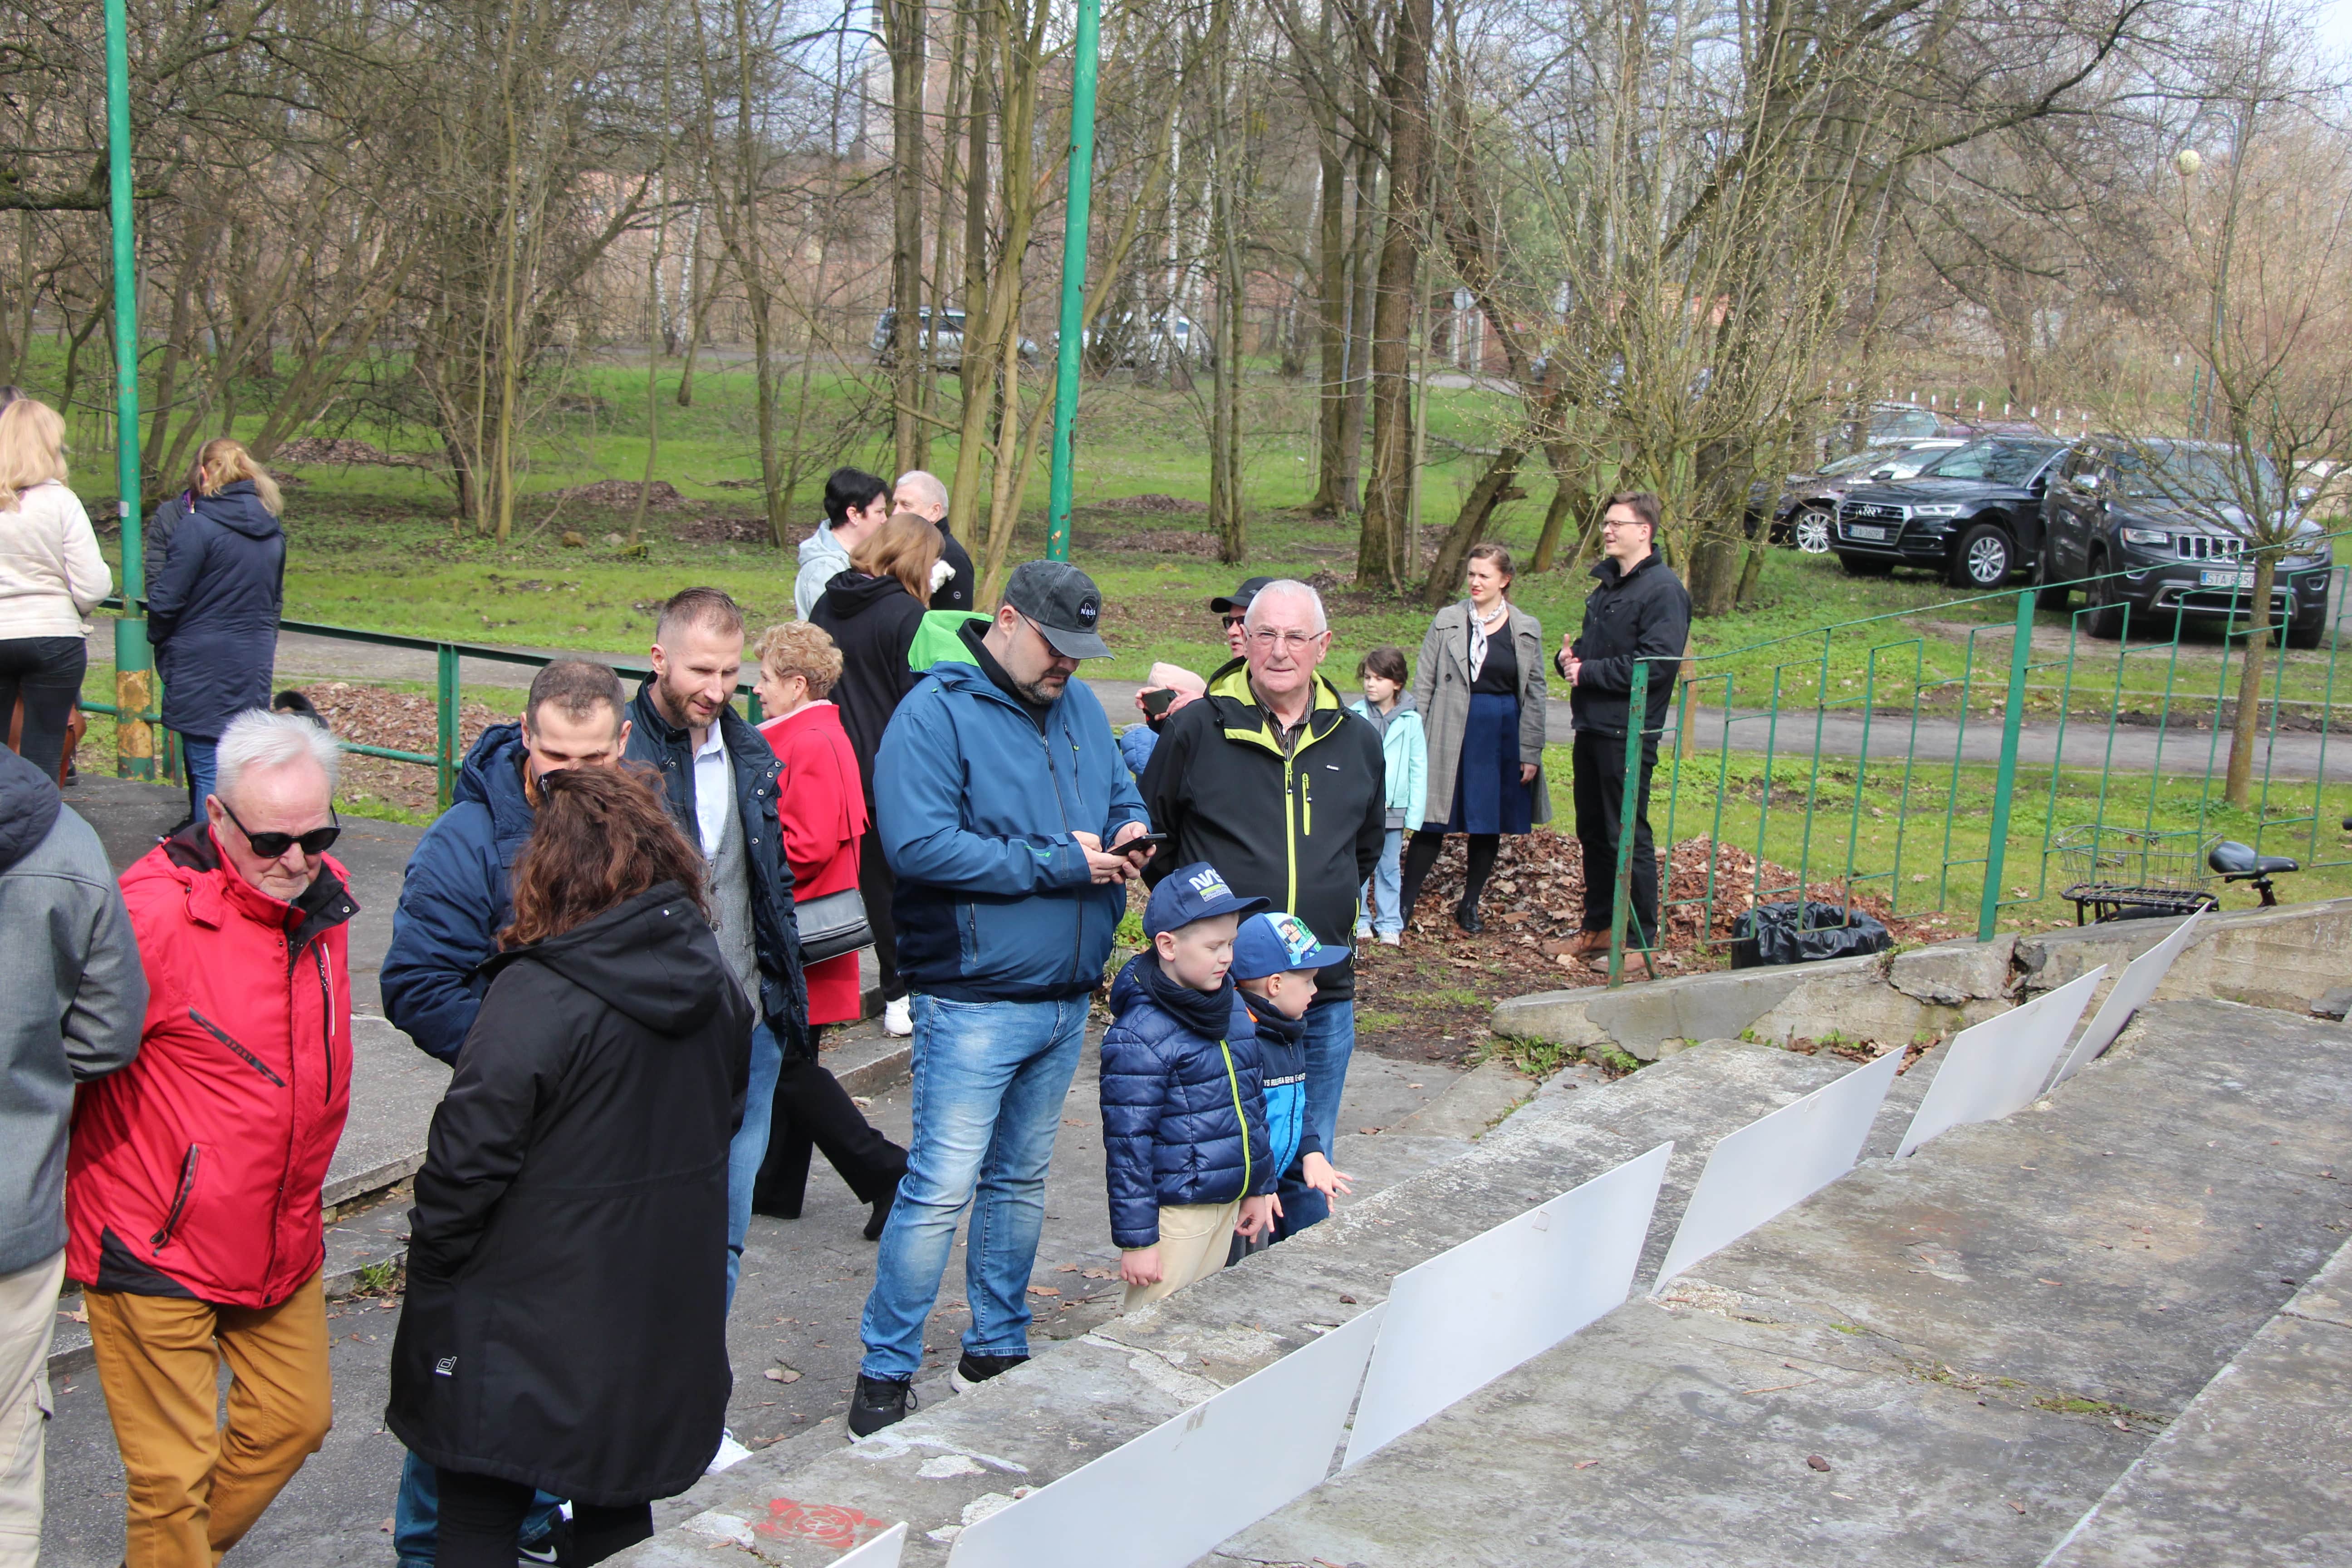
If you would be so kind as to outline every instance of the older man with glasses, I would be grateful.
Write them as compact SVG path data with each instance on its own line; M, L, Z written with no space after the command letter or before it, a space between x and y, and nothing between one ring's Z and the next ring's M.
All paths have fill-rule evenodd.
M875 765L877 830L895 877L900 968L913 990L913 1131L859 1330L865 1351L846 1420L862 1437L904 1418L959 1215L970 1204L966 1290L971 1312L954 1377L963 1385L985 1381L1028 1359L1028 1284L1042 1228L1045 1173L1081 1048L1091 994L1097 989L1145 848L1120 849L1147 833L1145 815L1097 699L1074 676L1081 661L1110 655L1099 633L1101 595L1087 574L1062 562L1032 561L1013 571L993 618L961 628L963 660L940 661L896 709Z
M347 1113L352 1063L347 926L356 910L340 866L325 854L340 832L331 805L338 763L334 740L311 719L255 710L231 720L218 741L216 785L203 819L185 826L131 867L120 880L150 990L137 1058L126 1068L80 1089L67 1165L68 1276L82 1284L98 1371L126 1471L126 1562L146 1568L209 1568L239 1541L325 1436L332 1419L328 1334L322 1291L321 1187ZM220 1363L230 1367L225 1428L216 1417Z
M1139 786L1152 820L1169 840L1145 873L1153 882L1179 866L1207 860L1241 898L1262 898L1304 921L1324 945L1350 946L1360 889L1378 861L1387 829L1381 738L1317 671L1331 643L1324 607L1310 585L1277 579L1255 586L1246 604L1241 654L1210 676L1207 695L1169 717ZM1331 1150L1354 1037L1353 957L1318 973L1316 1000L1304 1018L1308 1117L1326 1152ZM1292 1171L1282 1178L1277 1237L1326 1218L1328 1202Z

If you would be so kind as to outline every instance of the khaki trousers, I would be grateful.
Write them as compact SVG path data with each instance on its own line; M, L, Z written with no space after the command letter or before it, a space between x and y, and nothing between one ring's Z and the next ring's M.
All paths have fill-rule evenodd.
M1149 1287L1128 1286L1122 1300L1122 1311L1158 1300L1224 1268L1238 1216L1239 1199L1221 1205L1162 1206L1159 1210L1160 1281Z
M329 1346L320 1276L315 1273L285 1301L268 1310L218 1306L193 1300L85 1289L93 1350L127 1478L126 1568L210 1568L242 1538L310 1455L320 1449L332 1423ZM217 1368L225 1357L231 1370L226 1427L218 1424Z
M52 1402L46 1366L64 1272L63 1250L45 1261L0 1277L0 1568L35 1568L39 1557L45 1479L45 1435Z

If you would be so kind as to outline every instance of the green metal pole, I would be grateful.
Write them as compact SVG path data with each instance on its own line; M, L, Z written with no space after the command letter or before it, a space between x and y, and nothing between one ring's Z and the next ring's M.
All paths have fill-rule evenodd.
M152 778L154 772L154 732L146 717L154 707L152 662L142 603L144 592L138 437L138 333L125 0L106 0L104 11L117 380L117 446L123 611L115 623L117 773L127 778Z
M2036 595L2031 587L2020 592L2000 752L1998 764L1984 885L1980 906L1979 941L1990 942L1995 934L2022 723Z
M1619 839L1614 873L1607 984L1613 987L1622 984L1632 900L1632 873L1636 822L1641 814L1642 765L1647 740L1646 714L1649 664L1637 658L1633 663L1628 697L1627 752L1619 815Z
M460 713L459 656L455 645L443 644L436 650L436 795L439 809L446 811L452 805L461 742Z
M1095 132L1099 0L1080 0L1076 37L1068 182L1051 464L1047 557L1057 561L1069 559L1072 495L1072 435L1078 397Z

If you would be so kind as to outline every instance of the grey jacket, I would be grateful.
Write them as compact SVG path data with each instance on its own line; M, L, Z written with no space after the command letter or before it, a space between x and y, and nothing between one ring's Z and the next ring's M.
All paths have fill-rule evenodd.
M1441 829L1452 817L1457 768L1465 736L1472 682L1469 667L1469 619L1464 603L1458 601L1436 612L1415 664L1412 693L1426 731L1427 794L1421 821L1432 830ZM1512 605L1507 624L1518 664L1520 762L1535 763L1539 771L1532 784L1532 821L1548 822L1551 815L1542 756L1547 732L1547 667L1540 626L1535 617Z
M0 950L0 1274L39 1264L65 1247L64 1177L74 1085L117 1070L134 1059L149 994L122 898L95 831L62 805L56 785L13 752L0 747L0 931L8 934Z
M823 599L827 584L841 572L851 569L849 552L836 541L831 521L821 521L814 531L800 544L794 587L795 616L802 620L808 619L814 606Z

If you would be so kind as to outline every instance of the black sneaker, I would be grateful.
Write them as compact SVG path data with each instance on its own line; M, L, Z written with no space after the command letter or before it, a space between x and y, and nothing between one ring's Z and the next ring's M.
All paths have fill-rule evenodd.
M951 1384L961 1390L968 1390L1032 1359L1026 1354L998 1355L978 1354L967 1351L962 1353L950 1377Z
M847 1426L854 1436L864 1437L902 1420L918 1403L909 1378L896 1379L873 1377L859 1373L847 1415Z

